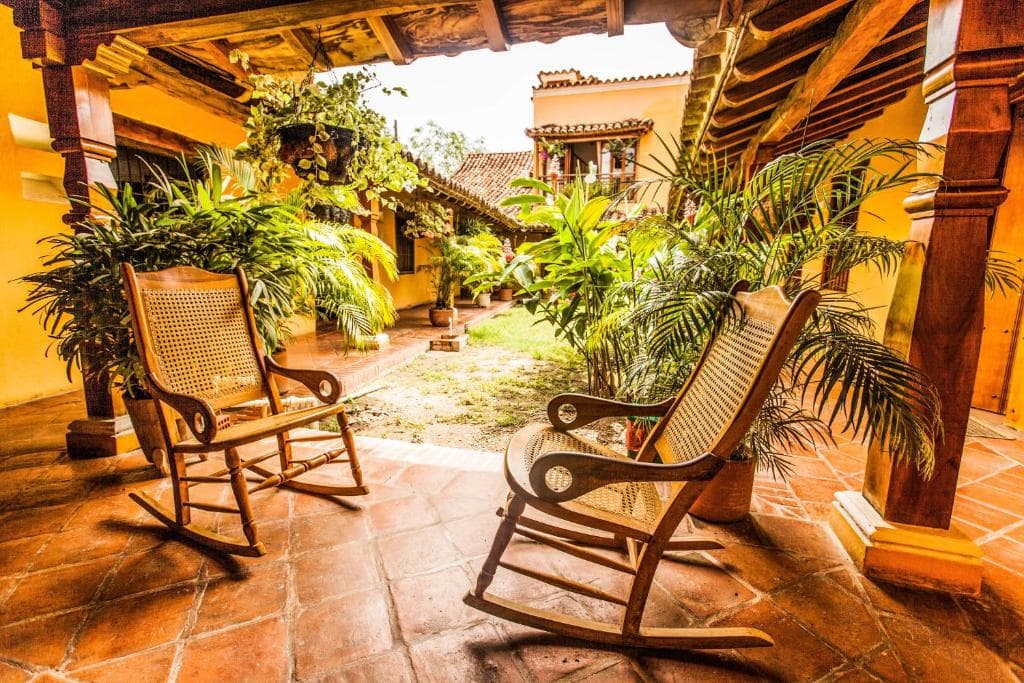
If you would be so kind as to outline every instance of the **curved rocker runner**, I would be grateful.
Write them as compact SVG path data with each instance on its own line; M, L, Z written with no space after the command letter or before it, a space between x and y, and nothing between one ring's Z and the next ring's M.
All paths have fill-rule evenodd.
M654 576L665 550L719 549L724 546L709 538L672 537L695 501L737 448L762 406L801 330L821 297L816 292L804 291L790 304L778 286L747 293L742 285L734 289L735 310L724 314L687 382L675 397L659 404L637 405L577 394L556 396L548 405L549 424L532 424L515 433L505 452L505 476L512 492L499 515L503 518L476 583L463 601L477 609L518 623L567 636L618 646L661 648L731 648L772 646L771 636L754 628L652 628L641 625ZM487 593L498 567L589 597L624 607L621 623L609 624L533 607ZM582 583L503 560L503 554L515 535L633 577L627 595L619 596ZM656 416L661 418L642 446L636 462L568 431L607 416ZM526 516L527 507L576 526L570 527ZM626 556L620 560L586 549L587 545L618 549ZM669 483L670 494L663 500L655 483ZM563 420L561 409L570 408L574 417Z
M249 495L278 485L318 495L363 495L367 493L341 396L341 383L327 371L287 369L265 354L252 313L246 278L241 268L226 276L186 266L139 274L126 262L122 267L136 344L145 369L147 388L158 404L158 417L168 453L174 507L170 510L145 493L131 493L131 498L173 530L191 540L223 552L251 556L263 555L267 550L259 540ZM293 457L292 444L337 439L337 434L291 435L291 431L331 416L337 416L344 447L300 460ZM285 413L274 376L287 378L304 384L324 405ZM231 538L192 522L191 509L239 515L244 538ZM348 463L354 484L342 486L300 481L294 478L323 465ZM266 399L271 415L229 425L220 411L246 402ZM190 488L207 484L227 484L231 489L236 507L191 500ZM185 455L223 451L226 468L200 475L187 475ZM243 459L240 448L276 436L277 451ZM280 470L266 469L261 463L278 456ZM260 477L251 487L245 471Z

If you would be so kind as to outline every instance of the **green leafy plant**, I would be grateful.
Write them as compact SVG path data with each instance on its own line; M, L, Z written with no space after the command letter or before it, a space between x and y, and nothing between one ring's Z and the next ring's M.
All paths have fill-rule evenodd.
M449 309L454 307L455 297L462 282L474 274L497 269L500 263L501 253L501 244L493 235L479 234L472 236L452 236L443 238L438 241L438 253L433 257L429 266L435 298L435 309Z
M187 264L216 272L230 272L240 265L247 274L257 326L268 349L276 349L289 338L288 322L293 316L311 314L315 304L332 312L346 335L373 334L396 319L389 292L366 273L365 262L374 262L393 278L396 272L394 255L382 241L357 228L305 221L299 203L266 201L252 194L230 192L246 181L228 177L211 155L204 155L205 180L191 176L186 182L173 182L155 168L157 179L141 196L125 184L116 192L98 185L92 215L77 233L62 233L43 240L51 248L43 270L20 279L31 287L25 308L36 312L54 342L58 355L67 362L68 373L85 358L88 372L105 373L130 397L139 397L142 389L141 367L130 338L130 321L119 270L120 262L128 262L141 272ZM234 161L241 176L254 170Z
M449 177L458 169L468 154L483 152L485 148L483 138L470 139L461 131L446 129L435 121L429 120L422 126L416 127L409 139L407 146L416 157L428 163L444 176Z
M417 195L397 200L397 207L406 213L407 219L403 227L405 236L414 239L448 237L455 233L450 210L440 202Z

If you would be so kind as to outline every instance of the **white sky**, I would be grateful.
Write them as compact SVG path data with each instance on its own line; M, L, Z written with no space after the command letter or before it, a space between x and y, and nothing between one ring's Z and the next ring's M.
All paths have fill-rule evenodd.
M380 64L372 66L384 85L406 87L408 98L399 95L383 96L378 89L368 93L369 104L393 121L397 119L400 138L407 139L416 127L432 119L448 129L460 130L470 138L483 137L488 151L517 151L531 148L523 130L532 124L531 87L537 83L536 72L576 67L585 74L608 78L690 70L693 50L685 48L672 38L663 23L641 26L625 26L625 35L611 38L606 35L589 35L569 37L552 44L531 43L514 45L506 52L493 52L487 49L467 52L455 57L421 58L409 65Z

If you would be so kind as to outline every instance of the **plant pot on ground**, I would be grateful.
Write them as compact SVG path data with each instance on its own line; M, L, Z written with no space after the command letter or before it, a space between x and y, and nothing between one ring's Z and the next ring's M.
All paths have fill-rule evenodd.
M349 167L357 149L353 142L355 132L351 129L332 125L320 124L322 135L318 135L317 125L310 123L297 123L280 127L277 132L280 140L279 157L282 161L290 165L298 176L303 179L311 178L318 170L316 162L318 151L323 160L320 170L327 174L326 178L322 177L318 180L325 185L346 183L349 179Z
M512 301L514 297L513 296L514 291L512 287L503 286L499 288L498 293L498 300L503 302Z
M476 299L476 303L478 307L488 309L491 305L491 294L488 292L482 292L477 295Z
M751 503L756 461L752 458L729 460L723 468L699 496L689 511L692 516L705 521L717 523L730 523L740 521L748 515Z
M439 327L447 327L452 323L453 319L457 320L456 308L443 308L431 307L429 310L429 319L432 326Z

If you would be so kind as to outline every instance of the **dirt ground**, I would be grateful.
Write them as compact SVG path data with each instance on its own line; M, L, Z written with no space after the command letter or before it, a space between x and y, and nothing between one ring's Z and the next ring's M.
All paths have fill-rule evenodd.
M513 432L530 422L545 421L546 402L560 392L586 392L586 373L580 360L557 362L536 359L530 354L492 346L471 345L458 353L430 352L382 379L379 388L354 400L348 410L354 430L361 435L488 451L502 451ZM578 430L581 434L615 446L622 443L622 422L608 420L598 424L596 429Z

